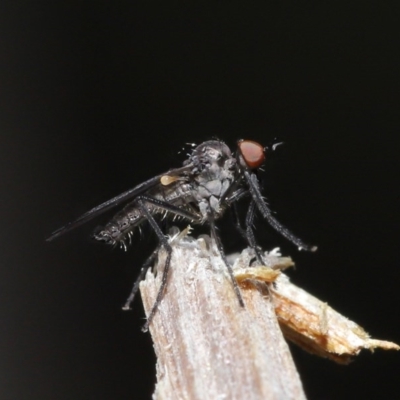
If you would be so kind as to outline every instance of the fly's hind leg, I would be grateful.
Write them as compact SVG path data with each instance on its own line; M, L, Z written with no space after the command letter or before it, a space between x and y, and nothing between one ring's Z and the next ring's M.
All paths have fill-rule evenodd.
M160 244L167 252L167 256L161 280L161 284L157 294L156 299L145 324L142 328L143 333L147 331L161 301L166 287L172 254L172 248L168 240L155 220L151 212L146 206L146 203L156 208L163 209L172 213L193 221L198 219L197 215L186 211L168 203L148 196L139 196L135 201L135 203L141 212L146 218L157 236ZM152 260L152 256L150 256L149 266Z
M145 216L159 239L160 245L164 247L167 252L167 256L163 272L161 284L157 294L155 302L149 314L146 322L142 329L143 332L147 332L150 324L154 316L161 301L163 294L164 290L166 286L172 253L172 248L154 218L148 210L145 205L143 199L139 198L136 202L138 206Z
M141 269L140 273L135 281L130 294L122 308L124 310L130 310L132 304L139 289L140 282L144 279L147 272L155 258L157 254L160 249L159 245L147 259L143 265Z

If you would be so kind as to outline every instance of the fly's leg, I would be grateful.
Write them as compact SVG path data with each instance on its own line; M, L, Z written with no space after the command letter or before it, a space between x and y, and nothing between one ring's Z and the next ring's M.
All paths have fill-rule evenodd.
M255 205L254 201L251 201L246 215L246 230L241 225L238 212L237 207L235 203L233 203L232 212L233 219L235 226L238 231L248 244L253 250L260 265L264 265L260 251L256 241L255 236L253 230L253 225L255 209Z
M246 230L243 229L241 225L238 210L235 202L232 205L232 211L231 213L233 222L235 227L244 240L248 241L246 233Z
M239 303L241 307L244 307L244 302L242 297L240 291L238 284L234 276L232 268L227 259L220 239L218 235L213 217L210 214L209 219L211 231L211 235L216 244L221 257L225 264L228 270L233 286L236 295L238 299Z
M161 209L172 214L183 217L192 222L195 221L201 221L199 215L194 212L189 211L182 209L167 202L148 196L139 196L135 201L141 211L147 218L147 214L144 211L144 202L153 206L152 208ZM152 213L151 209L148 209L145 207L147 213L151 214ZM139 202L142 202L142 206L139 205Z
M139 288L140 282L144 279L147 272L155 258L160 248L160 246L158 246L154 252L149 256L143 265L141 269L140 273L135 281L130 294L126 301L124 306L121 308L124 310L130 310L133 302L137 293Z
M163 294L164 290L166 286L172 253L172 248L155 220L151 214L146 207L143 199L139 198L136 202L138 206L145 216L156 234L159 240L161 246L163 246L167 253L167 256L163 272L161 284L157 294L155 302L150 312L146 322L142 329L143 332L147 332L150 324L154 316L161 301Z
M281 224L272 214L270 209L269 209L262 196L257 177L254 173L250 173L249 171L244 171L244 175L247 182L249 186L250 193L252 197L253 201L262 215L273 228L299 248L309 251L314 251L318 248L315 246L310 246L304 243L301 239L297 237Z
M198 216L167 203L147 196L139 196L135 201L136 204L141 212L146 218L157 236L160 244L167 252L167 255L161 280L161 284L157 294L155 302L150 312L146 322L142 328L142 332L146 332L154 316L161 301L166 287L172 254L172 248L163 232L146 206L146 203L184 217L192 221L198 219Z
M255 202L251 201L247 212L246 219L246 235L248 242L250 246L254 250L257 260L260 264L260 265L264 265L260 251L256 241L253 229L253 224L255 212Z

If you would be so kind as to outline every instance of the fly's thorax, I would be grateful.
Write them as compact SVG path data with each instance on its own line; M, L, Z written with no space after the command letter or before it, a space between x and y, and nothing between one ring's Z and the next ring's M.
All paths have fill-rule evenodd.
M194 165L192 172L194 175L201 174L207 174L211 180L212 179L220 178L221 172L230 168L232 164L236 162L228 146L222 142L214 140L202 143L194 149L187 162Z
M231 180L222 180L217 179L210 181L200 181L198 187L196 191L198 196L196 196L199 200L208 198L211 196L222 197L227 190L231 184Z
M192 187L189 183L178 181L170 185L158 188L150 193L151 197L166 203L172 204L178 206L186 203L191 201L192 197Z
M200 212L205 221L208 215L212 214L215 218L219 218L222 214L225 207L222 203L227 194L235 181L236 169L236 160L232 157L231 153L225 150L224 146L218 147L222 143L216 142L218 144L217 149L208 147L200 158L203 163L201 164L202 170L196 169L193 178L193 196L198 206Z
M219 219L224 213L226 209L226 202L221 202L221 198L211 195L207 199L203 199L198 202L198 206L200 213L202 217L202 223L203 223L209 220L210 215L212 215L213 219Z
M232 179L213 179L215 180L198 179L196 188L193 191L195 199L198 204L199 210L205 220L210 213L216 218L218 218L222 215L225 208L223 203L226 195L234 183L233 177Z

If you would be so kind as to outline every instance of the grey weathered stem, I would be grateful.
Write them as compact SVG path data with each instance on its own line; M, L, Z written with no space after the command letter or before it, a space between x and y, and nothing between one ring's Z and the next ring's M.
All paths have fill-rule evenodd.
M157 359L157 382L153 398L160 400L183 399L193 400L216 399L260 400L271 399L305 399L303 388L286 342L283 336L275 314L274 307L266 284L242 285L241 290L246 307L240 308L224 264L214 249L208 250L203 239L195 241L185 240L173 244L173 257L167 286L164 296L150 327ZM162 249L159 255L158 272L156 278L150 270L140 288L147 316L152 306L160 284L161 272L165 258Z

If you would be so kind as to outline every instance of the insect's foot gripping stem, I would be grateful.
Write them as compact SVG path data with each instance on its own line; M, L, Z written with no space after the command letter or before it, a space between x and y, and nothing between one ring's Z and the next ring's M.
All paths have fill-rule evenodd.
M167 257L166 259L161 282L154 304L149 314L146 322L142 328L142 332L147 332L152 321L155 315L162 300L167 283L169 270L172 256L172 248L168 242L166 244L162 244L167 252Z
M141 269L140 273L135 281L130 294L122 308L123 311L131 310L131 306L139 289L140 283L145 277L148 270L152 264L157 255L160 248L160 246L159 245L147 259L143 265Z

